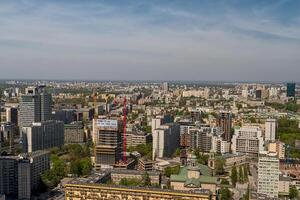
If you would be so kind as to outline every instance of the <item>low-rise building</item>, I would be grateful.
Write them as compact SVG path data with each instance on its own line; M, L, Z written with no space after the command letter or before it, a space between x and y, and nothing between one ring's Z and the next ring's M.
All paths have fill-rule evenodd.
M146 171L148 172L133 170L122 170L116 169L118 170L112 170L111 173L111 180L115 183L119 184L122 179L129 179L142 180L146 172L149 176L152 185L159 185L161 180L161 173L154 171Z
M95 184L65 184L65 196L66 200L94 199L112 200L131 199L139 199L158 200L156 199L165 200L177 199L186 200L209 200L213 198L209 191L205 190L191 191L177 191L164 189L152 188L130 187L113 186L109 185Z

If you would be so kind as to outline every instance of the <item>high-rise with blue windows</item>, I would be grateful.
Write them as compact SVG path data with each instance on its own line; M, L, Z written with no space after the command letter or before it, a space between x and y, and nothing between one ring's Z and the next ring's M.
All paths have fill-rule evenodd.
M287 97L295 97L295 87L296 87L295 83L287 83Z

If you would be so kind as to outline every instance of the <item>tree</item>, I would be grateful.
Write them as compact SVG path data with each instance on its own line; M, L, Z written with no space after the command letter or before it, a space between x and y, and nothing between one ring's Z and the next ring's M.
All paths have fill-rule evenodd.
M224 174L224 167L225 161L223 157L216 157L215 164L215 171L217 175L219 175Z
M173 153L173 157L177 157L180 156L180 151L181 153L180 148L176 148L175 152Z
M151 180L149 175L146 171L143 175L142 179L143 185L144 186L151 186Z
M166 167L164 171L165 175L165 176L169 177L173 174L178 174L180 170L180 166L178 165L174 167Z
M226 187L221 187L220 192L221 198L219 199L224 200L231 200L232 198L232 194L230 190Z
M240 164L238 172L238 182L240 183L244 183L244 174L242 166Z
M244 182L248 182L248 165L247 164L243 166L244 178Z
M289 190L289 198L292 199L296 199L298 197L299 193L295 185L293 186L291 186Z
M237 175L237 171L236 166L233 166L232 170L231 171L231 181L233 186L235 187L236 186L237 178L238 178Z
M92 168L91 159L88 157L84 158L80 160L81 171L81 175L85 175L89 174Z

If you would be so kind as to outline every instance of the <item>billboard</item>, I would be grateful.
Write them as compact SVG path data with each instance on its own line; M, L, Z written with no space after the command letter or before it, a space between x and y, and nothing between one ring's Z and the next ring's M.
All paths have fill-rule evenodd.
M98 127L103 128L118 128L118 120L101 119L100 119L97 119L96 124Z

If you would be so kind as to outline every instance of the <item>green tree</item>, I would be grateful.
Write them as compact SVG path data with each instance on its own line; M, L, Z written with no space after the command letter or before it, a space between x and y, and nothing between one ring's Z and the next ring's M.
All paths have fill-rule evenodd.
M81 175L88 175L90 172L92 168L91 159L88 157L84 158L80 160L81 171Z
M178 174L180 170L180 166L178 165L174 167L166 167L164 171L165 175L165 176L169 177L173 174Z
M248 165L247 164L243 166L244 178L244 182L248 182Z
M289 190L289 198L292 199L296 199L298 197L299 193L296 187L297 186L291 186Z
M224 174L224 167L225 161L223 157L216 157L215 164L215 171L217 175L219 175Z
M221 187L220 192L221 198L219 199L224 200L231 200L232 198L232 194L230 190L226 187Z
M242 166L240 164L238 172L238 182L240 183L244 183L244 174Z
M144 186L151 186L151 180L149 175L146 171L143 175L142 179L143 185Z
M235 187L236 185L236 183L238 179L237 174L238 176L236 166L233 166L232 170L231 171L231 181L233 186Z

